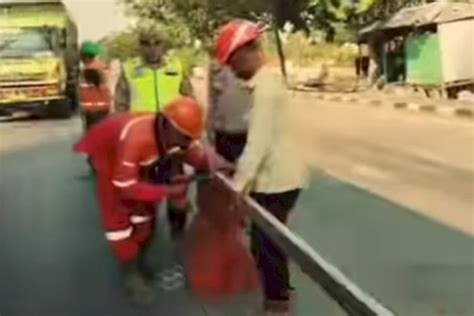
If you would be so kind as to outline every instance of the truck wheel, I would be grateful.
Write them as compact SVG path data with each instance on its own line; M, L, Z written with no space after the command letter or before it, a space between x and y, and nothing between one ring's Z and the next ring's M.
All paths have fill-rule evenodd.
M71 117L73 112L73 111L68 100L60 100L62 101L53 102L48 105L46 111L46 117L50 118L59 119L67 119Z

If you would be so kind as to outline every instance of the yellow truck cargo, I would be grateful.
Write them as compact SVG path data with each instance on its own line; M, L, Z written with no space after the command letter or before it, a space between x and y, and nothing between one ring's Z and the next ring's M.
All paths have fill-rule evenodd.
M79 62L77 28L62 1L30 1L0 0L0 114L8 115L17 112L29 112L36 115L67 118L72 114L77 107Z

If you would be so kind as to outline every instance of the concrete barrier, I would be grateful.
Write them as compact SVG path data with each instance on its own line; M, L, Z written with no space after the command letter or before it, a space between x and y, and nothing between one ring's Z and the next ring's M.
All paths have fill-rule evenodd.
M428 99L424 100L413 100L398 98L396 96L379 93L333 93L317 91L306 88L299 87L292 90L296 95L309 96L313 99L322 101L344 103L354 105L366 105L374 107L387 107L402 111L403 110L413 112L417 112L448 117L454 117L474 120L474 103L470 103L461 101L445 100L436 99L432 100Z

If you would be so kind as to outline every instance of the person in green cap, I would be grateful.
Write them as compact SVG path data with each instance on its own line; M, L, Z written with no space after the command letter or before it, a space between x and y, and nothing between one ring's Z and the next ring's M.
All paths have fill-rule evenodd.
M85 69L86 68L99 68L106 69L106 67L103 63L99 61L97 57L99 56L102 50L102 48L100 44L92 41L86 41L81 44L80 51L80 55L81 61Z
M192 85L180 60L168 52L171 47L170 39L165 32L165 27L152 20L145 20L140 23L136 30L139 43L139 57L129 59L123 63L120 77L115 94L115 111L129 111L133 113L154 113L161 112L167 104L181 96L193 97ZM186 198L180 201L168 200L168 217L172 236L180 236L186 224L189 203ZM171 159L159 166L159 173L151 177L157 181L166 181L166 179L183 173L183 164L175 159Z
M81 44L80 55L82 63L81 71L80 94L80 104L81 114L84 124L84 130L88 130L94 125L109 115L111 109L112 101L110 90L107 81L108 70L106 65L100 61L97 57L101 52L101 48L100 44L91 41L87 41Z

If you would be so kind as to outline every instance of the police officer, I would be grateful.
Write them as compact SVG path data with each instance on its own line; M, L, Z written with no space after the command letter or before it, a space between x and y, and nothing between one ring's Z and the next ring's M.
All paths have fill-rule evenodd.
M117 87L116 96L116 102L117 110L121 111L142 112L160 112L166 104L180 96L187 96L192 97L193 93L190 81L186 74L182 64L178 59L167 54L170 47L170 42L168 37L160 27L160 25L152 22L142 22L137 29L139 43L140 57L132 58L126 61L122 67L122 73Z

